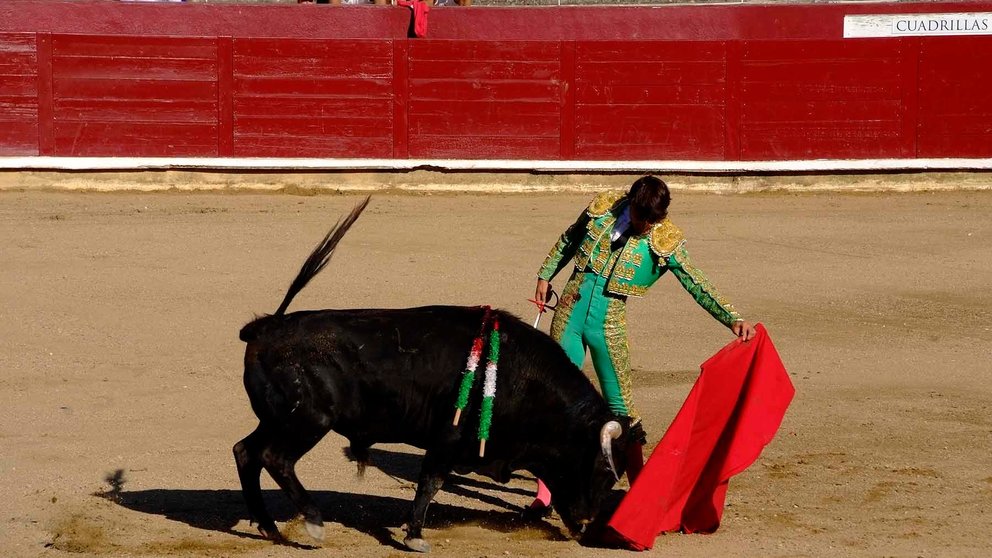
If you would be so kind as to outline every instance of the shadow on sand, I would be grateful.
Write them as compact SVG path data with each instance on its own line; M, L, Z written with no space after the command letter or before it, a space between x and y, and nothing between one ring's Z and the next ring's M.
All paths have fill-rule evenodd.
M248 518L245 504L240 490L211 490L157 489L130 491L124 489L123 471L118 471L106 477L111 490L96 494L133 511L161 516L200 529L232 534L246 538L261 539L261 535L233 530L240 521ZM463 524L476 525L499 532L511 532L523 528L538 529L547 540L567 540L559 527L542 520L527 519L522 514L522 508L486 491L527 495L529 491L477 479L454 475L444 487L445 492L479 501L498 510L478 510L455 505L432 503L427 519L427 527L442 528ZM335 523L371 536L381 544L399 549L406 549L390 530L401 526L406 522L413 495L408 499L357 493L311 490L310 495L321 509L325 522ZM415 485L420 467L421 455L373 449L371 466L396 479ZM298 514L287 497L278 490L262 490L270 514L278 522L288 522ZM303 548L313 548L295 543L286 543Z
M523 496L533 496L536 490L536 482L532 490L508 486L476 477L452 475L446 483L442 491L458 496L477 500L489 505L511 511L521 512L522 508L506 501L498 496L484 494L483 490ZM415 487L420 470L422 457L419 455L372 448L370 452L370 466L399 481L411 483ZM514 473L511 480L532 478Z

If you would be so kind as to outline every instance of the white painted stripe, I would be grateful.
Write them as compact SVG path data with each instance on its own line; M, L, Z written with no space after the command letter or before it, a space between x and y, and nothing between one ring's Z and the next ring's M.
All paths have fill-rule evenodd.
M992 158L864 159L838 159L771 161L574 161L544 160L371 159L220 158L151 158L129 157L0 157L0 170L170 170L258 170L295 171L321 170L334 171L395 171L408 170L485 171L593 172L663 173L672 172L719 174L754 172L816 172L849 171L938 170L992 170Z

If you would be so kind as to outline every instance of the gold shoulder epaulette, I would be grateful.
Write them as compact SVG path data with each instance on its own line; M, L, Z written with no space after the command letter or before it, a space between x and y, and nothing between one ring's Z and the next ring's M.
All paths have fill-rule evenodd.
M666 218L652 227L650 239L651 248L658 256L667 257L673 253L684 239L682 231L674 224L670 220Z
M587 209L587 214L594 219L606 215L617 202L626 195L626 192L621 190L613 190L600 193L591 202Z

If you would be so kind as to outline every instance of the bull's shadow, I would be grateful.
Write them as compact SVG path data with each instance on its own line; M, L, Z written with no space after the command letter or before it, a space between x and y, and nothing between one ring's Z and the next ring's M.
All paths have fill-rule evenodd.
M118 472L118 484L108 478L113 490L97 494L133 511L158 515L199 529L222 532L248 538L262 538L257 534L234 530L237 524L248 517L245 503L240 490L205 490L159 489L127 491ZM431 506L427 524L428 528L444 528L461 524L470 524L501 532L510 532L527 527L540 530L548 540L563 540L568 539L558 527L546 521L527 520L521 513L521 506L505 501L497 495L485 494L482 490L527 495L529 491L471 478L453 475L443 490L461 497L471 498L498 509L476 509L435 502ZM413 497L412 490L408 499L362 493L360 486L354 493L310 489L310 495L320 508L325 522L335 523L371 536L381 544L399 549L405 549L391 531L402 526L407 520ZM373 448L371 466L400 481L415 484L420 468L421 456ZM264 490L263 495L272 517L278 522L285 522L296 516L297 512L287 497L279 490Z
M470 477L458 475L452 475L445 484L442 491L458 496L474 499L492 506L511 511L523 512L522 506L510 503L498 496L485 494L482 490L494 491L506 494L514 494L522 496L533 496L536 491L536 483L533 490L528 490L483 480L477 477ZM416 484L420 469L422 457L418 455L375 448L371 448L370 453L370 466L380 470L387 475L398 480ZM513 474L511 479L522 479L529 478L518 474Z

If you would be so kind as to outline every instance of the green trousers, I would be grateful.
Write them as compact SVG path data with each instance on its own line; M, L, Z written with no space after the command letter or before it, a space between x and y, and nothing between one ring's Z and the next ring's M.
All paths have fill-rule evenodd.
M621 416L637 417L632 405L632 386L626 320L626 299L606 293L607 279L591 272L576 272L564 287L551 326L550 334L561 345L572 362L581 368L588 348L602 392L612 412Z

